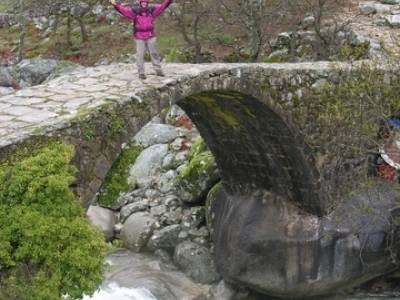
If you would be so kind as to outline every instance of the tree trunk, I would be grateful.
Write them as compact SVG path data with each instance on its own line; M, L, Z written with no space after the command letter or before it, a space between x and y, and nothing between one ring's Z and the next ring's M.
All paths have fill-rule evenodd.
M24 0L19 0L18 4L20 13L19 16L19 21L20 33L19 37L18 46L17 61L20 62L23 58L24 56L23 51L24 53L24 48L26 33L26 20L24 14L25 5Z
M26 33L26 24L25 19L22 24L20 24L21 29L19 37L18 48L17 61L20 62L24 57L24 48Z
M66 35L66 39L68 46L72 46L71 33L71 17L69 14L67 17L67 22Z
M81 17L77 17L77 18L81 31L82 42L86 42L88 41L88 37L87 30L83 21Z

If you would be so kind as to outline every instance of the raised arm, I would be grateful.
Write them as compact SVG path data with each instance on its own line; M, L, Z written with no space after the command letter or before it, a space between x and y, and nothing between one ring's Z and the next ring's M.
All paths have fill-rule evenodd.
M153 17L156 17L163 13L168 7L172 2L172 0L164 0L161 4L155 5L153 13L152 12Z
M111 3L118 12L122 15L132 20L134 19L136 15L132 8L128 6L125 6L121 4L116 3L115 0L113 1L111 1Z

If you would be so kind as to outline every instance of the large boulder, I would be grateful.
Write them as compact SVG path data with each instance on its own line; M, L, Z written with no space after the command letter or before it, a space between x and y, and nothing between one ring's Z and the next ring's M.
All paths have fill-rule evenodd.
M164 228L158 231L155 231L153 235L150 239L148 244L148 248L153 250L160 249L169 250L173 250L178 243L178 237L181 230L181 229L180 225L176 224L175 225L171 225Z
M149 209L150 205L148 199L142 199L136 202L132 203L131 203L122 207L120 211L120 220L123 224L125 222L128 217L137 212L150 210Z
M143 127L136 135L134 139L137 144L139 144L145 148L157 144L166 144L172 141L177 138L179 133L176 127L174 126L163 124L159 124L149 123Z
M20 80L26 84L31 86L33 85L37 85L43 82L50 74L56 70L58 64L57 60L37 58L32 59L26 59L21 61L17 66L17 68L19 71Z
M217 281L220 277L216 271L213 258L208 248L199 245L195 243L189 241L185 241L178 245L175 249L174 258L174 262L190 277L197 282L204 283L211 283Z
M139 156L132 167L129 172L130 175L128 179L129 182L135 182L141 188L150 186L153 181L154 177L158 172L161 168L163 159L167 155L168 151L168 144L156 144L144 150Z
M0 86L3 87L11 87L13 83L13 78L8 68L6 67L1 67L0 65Z
M315 216L301 209L290 200L267 191L261 192L234 194L229 192L222 187L213 209L215 214L214 227L214 235L216 254L216 263L218 271L228 282L244 285L268 295L286 298L295 298L306 299L313 296L333 294L339 289L354 286L393 270L392 257L396 256L395 236L396 228L395 208L399 206L400 193L392 185L378 182L371 186L354 192L337 207L332 214L322 217Z
M114 227L116 218L114 212L111 210L97 206L90 206L87 212L87 215L92 224L93 224L99 228L100 228L103 233L106 240L109 241L113 239L114 235Z
M126 221L121 231L121 238L123 242L125 247L135 252L139 252L143 250L152 234L154 229L156 225L156 220L150 216L150 214L146 212L139 212L131 215Z

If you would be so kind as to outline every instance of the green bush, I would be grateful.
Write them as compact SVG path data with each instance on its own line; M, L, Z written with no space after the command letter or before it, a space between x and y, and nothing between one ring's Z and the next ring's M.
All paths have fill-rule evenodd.
M1 275L0 288L0 299L24 299L31 300L54 299L79 299L84 294L92 294L103 279L103 262L106 248L100 232L89 224L86 219L83 211L70 188L74 180L75 169L70 163L73 156L73 147L55 141L27 157L0 164L0 271Z
M366 57L368 53L370 46L369 42L364 42L358 45L352 45L347 42L342 45L339 50L339 60L348 60L350 61L359 60Z

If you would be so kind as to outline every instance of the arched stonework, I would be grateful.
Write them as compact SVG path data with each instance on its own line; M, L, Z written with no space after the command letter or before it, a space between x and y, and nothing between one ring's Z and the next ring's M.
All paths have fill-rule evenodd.
M392 186L375 181L365 189L355 191L328 215L326 200L321 198L313 156L305 147L301 136L291 121L294 95L301 100L317 92L323 82L338 82L338 78L359 78L364 75L345 64L321 63L294 64L236 64L168 65L165 69L168 76L161 80L151 75L145 84L135 79L137 74L134 65L110 65L75 71L41 85L0 98L0 160L5 160L18 149L26 148L50 138L60 139L75 146L76 155L73 162L78 169L76 189L83 207L89 205L122 147L154 116L173 103L181 105L195 122L215 156L223 176L223 184L214 208L215 225L216 263L220 272L227 281L244 284L267 294L301 298L328 293L340 287L354 285L392 269L391 256L387 243L395 229L392 222L399 195ZM390 79L397 70L381 70Z
M296 203L305 210L318 215L323 215L324 208L318 197L317 177L313 165L309 163L313 157L306 158L306 153L299 134L294 132L294 128L290 128L277 113L258 100L251 96L231 91L214 91L212 92L205 92L187 97L177 103L185 110L196 125L204 139L216 158L226 188L233 193L241 191L269 190L282 197Z

